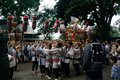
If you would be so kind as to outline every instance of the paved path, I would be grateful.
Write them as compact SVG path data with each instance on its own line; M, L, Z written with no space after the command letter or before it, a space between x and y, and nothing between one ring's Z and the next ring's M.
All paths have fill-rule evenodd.
M18 71L14 72L13 80L48 80L46 78L42 77L40 77L40 72L38 72L37 77L35 74L33 77L32 73L31 69L32 71L32 63L21 63L23 64L18 64ZM62 76L62 80L84 80L85 76L85 72L84 74L83 72L81 76L77 76L76 77L75 72L72 65L71 67L71 73L70 77L67 78L63 77ZM103 72L103 76L104 80L111 80L110 76L111 66L104 66ZM53 78L52 80L54 80Z

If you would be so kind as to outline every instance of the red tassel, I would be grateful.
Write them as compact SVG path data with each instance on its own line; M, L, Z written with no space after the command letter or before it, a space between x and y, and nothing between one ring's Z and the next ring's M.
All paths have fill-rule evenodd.
M85 25L89 24L87 23L89 22L85 22Z
M74 31L72 37L76 36L75 35L75 32Z
M68 31L66 31L65 34L65 36L68 36L68 32L67 34Z

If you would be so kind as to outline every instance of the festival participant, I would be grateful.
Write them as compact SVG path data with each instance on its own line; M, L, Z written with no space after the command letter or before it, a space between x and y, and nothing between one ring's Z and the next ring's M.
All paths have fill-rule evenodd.
M59 42L58 42L59 54L59 63L58 61L59 66L59 70L60 76L62 72L65 72L63 71L64 69L62 71L62 64L61 66L62 60L62 59L64 55L63 43ZM63 62L64 64L64 61ZM64 65L63 64L63 66L64 66ZM59 78L60 78L60 77L59 76Z
M9 70L10 80L14 79L13 78L13 74L15 65L16 65L15 58L12 56L8 54L9 66Z
M21 61L21 45L18 41L17 47L16 45L17 57L18 61L16 62L20 63Z
M26 60L30 62L31 52L30 54L31 48L31 47L30 43L27 43L27 57L28 59Z
M22 52L21 56L23 64L24 62L24 53L25 47L25 43L23 41L22 45L21 54Z
M61 57L62 56L60 60L61 64L60 64L62 72L65 73L65 59L66 53L67 49L66 51L66 45L68 44L64 44L64 46L63 46L61 51L62 51Z
M80 75L81 74L80 69L80 53L81 55L80 51L81 52L80 48L80 44L78 42L75 46L75 48L73 48L74 53L73 56L73 65L76 72L76 75Z
M55 46L55 48L52 48L49 53L51 56L52 54L53 66L53 70L55 74L55 80L58 80L59 76L60 76L59 71L59 62L60 60L59 59L61 51L61 48L60 48L62 44L60 43L56 43Z
M14 44L12 44L9 50L9 56L10 54L13 58L14 57L16 65L17 63L17 52ZM15 71L17 71L17 65L14 66Z
M81 74L80 71L80 52L81 52L80 48L80 44L78 43L74 46L76 47L71 47L71 48L67 54L70 55L70 56L73 61L73 65L76 72L76 75L80 75Z
M43 52L46 56L46 67L45 65L46 69L47 72L45 73L47 73L45 77L50 80L51 78L50 68L52 64L52 57L49 53L49 52L52 47L52 45L50 44L44 44L44 47L42 51L43 51Z
M88 32L88 39L90 43L87 45L85 49L81 60L82 70L85 70L86 72L86 79L84 80L103 80L102 73L103 62L103 58L104 52L102 46L98 41L97 43L97 35L95 31L92 31Z
M24 46L24 60L25 62L29 61L29 49L30 49L27 42L26 42Z
M106 56L105 63L107 65L109 65L109 57L110 47L107 41L105 41L105 52Z
M44 47L44 44L43 43L39 43L39 62L40 68L41 76L45 76L45 69L46 71L45 66L46 60L46 56L42 51Z
M13 50L14 52L13 56L14 56L16 64L15 69L16 72L17 70L18 58L19 54L18 56L18 52L17 47L19 47L18 42L13 48L15 49ZM14 50L15 50L16 51L14 51Z
M120 66L116 64L117 62L117 57L113 56L109 59L111 59L111 63L113 64L111 72L111 76L112 80L120 80Z
M32 49L31 51L33 44L34 43L30 42L30 49L29 53L30 51L29 56L30 56L29 61L32 61Z
M72 51L73 53L72 48L73 43L71 41L68 43L67 44L65 57L65 61L64 66L65 73L64 77L69 77L70 71L69 65L70 63L70 57L69 52L71 52Z
M117 65L120 65L120 40L116 40L116 45L119 47L115 50L117 53L117 55L116 55L118 59L117 61Z
M11 43L9 46L8 53L13 56L12 50L14 49L13 45Z
M33 74L37 73L38 65L39 57L38 48L36 43L35 42L31 48L32 54L32 60L33 64L32 67Z
M117 56L116 48L117 48L116 44L115 43L111 45L111 50L109 54L112 56Z

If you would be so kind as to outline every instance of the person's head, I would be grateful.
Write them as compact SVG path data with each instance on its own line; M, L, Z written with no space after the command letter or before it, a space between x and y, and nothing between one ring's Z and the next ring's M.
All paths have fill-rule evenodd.
M120 40L118 40L120 39L116 40L116 43L119 47L120 43Z
M76 43L75 46L76 50L77 49L81 47L81 44L80 43Z
M73 45L72 41L69 41L68 43L68 47L71 47Z
M88 38L89 42L97 41L97 35L96 31L92 30L93 31L89 31L88 34Z
M108 41L103 42L105 43L105 46L108 45Z
M110 58L112 64L118 63L117 62L117 57L113 56Z
M28 45L28 42L24 43L27 45Z
M102 45L105 46L105 42L103 42Z
M49 49L51 49L52 48L52 44L50 43L49 45Z
M60 42L58 42L57 45L57 47L61 48L62 47L62 43Z
M33 43L32 42L29 43L32 47Z

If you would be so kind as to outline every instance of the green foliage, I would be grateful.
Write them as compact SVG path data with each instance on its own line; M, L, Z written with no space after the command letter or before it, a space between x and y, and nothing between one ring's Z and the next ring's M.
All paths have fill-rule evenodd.
M68 22L70 22L70 16L74 16L80 18L82 20L88 21L89 25L92 24L96 23L97 25L96 30L98 31L100 39L105 40L109 40L110 36L111 36L110 31L111 30L110 25L112 17L120 12L120 0L59 0L56 5L55 7L57 15L57 17L59 17L65 20L66 24Z
M41 28L38 30L38 34L44 35L44 39L47 40L45 39L50 40L54 37L52 36L53 34L53 28L55 21L56 20L57 20L55 11L53 10L55 9L52 9L44 8L44 13L39 13L38 16L38 21L40 19L39 23L38 24L38 28ZM45 35L43 32L43 30L44 22L45 20L49 20L49 27Z
M120 35L119 28L117 27L112 27L111 32L110 30L111 37L120 37Z
M101 28L96 27L95 29L97 33L98 37L98 39L102 42L108 40L106 41L110 41L111 37L110 31L107 30L110 28L104 27L99 27Z
M110 33L112 37L120 37L120 19L118 19L114 24L114 25L111 30Z
M59 39L63 39L63 40L68 38L65 36L65 32L61 34L59 38Z

